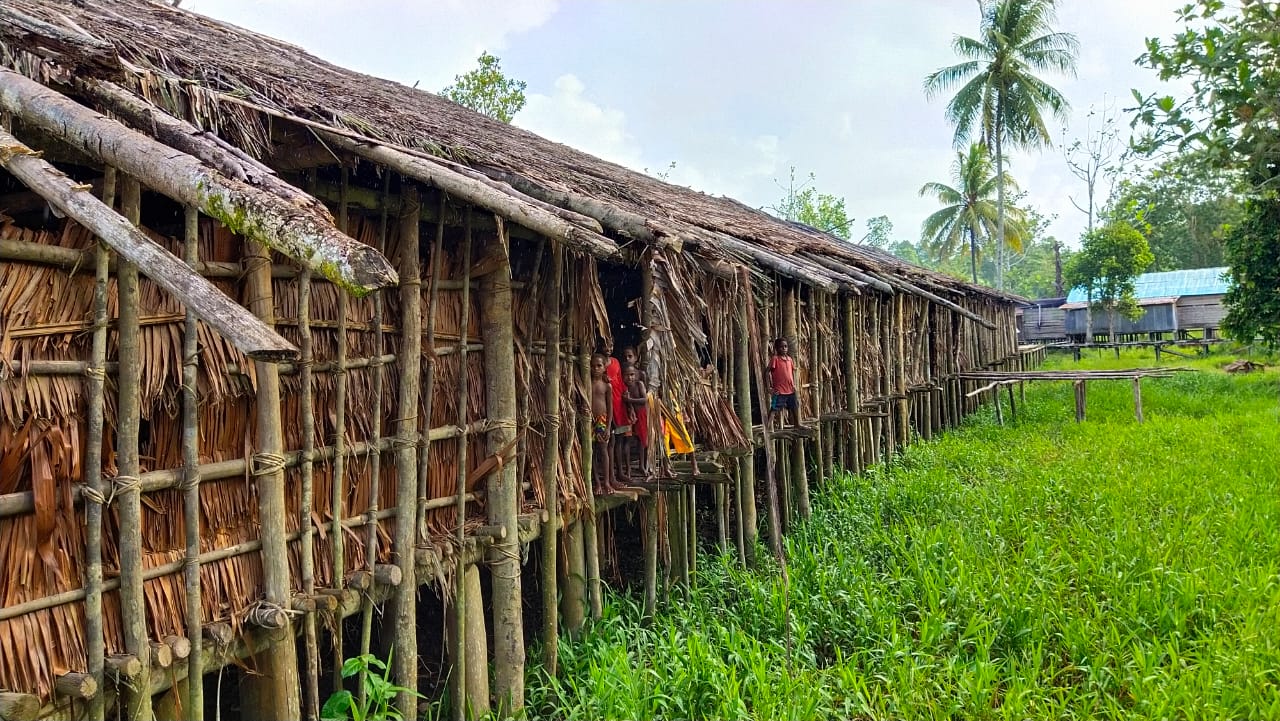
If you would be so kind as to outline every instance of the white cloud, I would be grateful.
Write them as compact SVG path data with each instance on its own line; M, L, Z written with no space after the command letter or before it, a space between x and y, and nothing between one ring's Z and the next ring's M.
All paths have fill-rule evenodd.
M572 74L564 74L554 81L552 95L528 93L526 106L515 119L515 124L533 132L612 162L637 170L643 170L645 164L637 139L628 131L626 115L620 110L604 107L585 96L585 86L579 78Z

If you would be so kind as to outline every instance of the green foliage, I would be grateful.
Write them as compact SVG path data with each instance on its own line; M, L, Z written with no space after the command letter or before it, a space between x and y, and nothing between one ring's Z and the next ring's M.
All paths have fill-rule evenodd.
M1203 150L1174 154L1153 168L1123 179L1115 188L1106 213L1107 218L1132 224L1146 235L1155 260L1152 270L1162 271L1221 266L1224 262L1224 240L1228 231L1244 217L1243 189L1239 172L1220 170L1207 161Z
M866 222L867 232L861 242L866 245L878 248L888 248L891 243L891 236L894 225L886 215L881 215L870 218Z
M844 199L830 194L819 192L813 185L817 178L811 172L807 179L797 186L794 165L790 171L789 184L783 188L786 194L780 201L769 209L783 219L802 223L845 240L851 239L851 226L854 219L848 217Z
M785 589L775 568L747 573L728 556L700 557L694 586L645 624L639 602L616 594L580 640L561 646L561 672L554 678L531 666L528 711L530 718L775 719L1280 718L1280 649L1274 630L1280 622L1280 511L1275 370L1239 378L1211 371L1143 382L1145 424L1135 423L1128 382L1091 382L1088 422L1075 424L1070 384L1032 385L1015 423L1000 428L988 408L936 441L912 445L889 466L824 481L809 521L797 524L787 541L791 587ZM1150 351L1142 361L1129 353L1116 365L1150 363Z
M1135 89L1134 95L1140 104L1133 124L1149 132L1139 147L1150 152L1172 144L1180 149L1199 148L1212 166L1243 171L1255 188L1274 189L1280 174L1280 127L1277 123L1280 113L1280 50L1280 7L1272 2L1225 3L1221 0L1194 0L1177 12L1184 27L1168 44L1155 37L1147 40L1147 49L1137 63L1156 70L1161 80L1181 79L1191 81L1190 96L1180 99L1156 94L1144 95Z
M321 711L321 718L327 720L348 719L352 721L401 721L404 717L392 704L398 694L406 692L425 698L413 690L398 686L390 681L389 659L385 663L372 654L365 654L345 660L340 672L344 678L359 677L363 687L363 702L346 689L338 689L327 699Z
M926 218L921 227L922 242L929 256L938 261L945 261L953 258L968 246L972 282L978 283L978 263L981 250L988 241L999 237L999 214L996 202L998 183L985 145L973 142L966 152L958 152L952 167L952 185L935 182L926 183L919 191L920 196L934 196L944 207ZM1019 249L1026 231L1024 216L1015 207L1008 210L1004 237L1007 245ZM1017 190L1016 183L1005 174L1004 186Z
M1154 261L1147 242L1140 232L1126 223L1112 222L1086 235L1081 249L1066 266L1064 274L1071 287L1083 287L1096 308L1135 319L1141 315L1134 292L1135 279Z
M1227 234L1226 253L1232 284L1225 298L1228 313L1223 322L1224 332L1243 342L1252 342L1256 337L1272 348L1280 347L1280 236L1276 233L1280 225L1280 199L1250 200L1245 209L1245 219Z
M509 78L501 71L499 58L483 51L478 59L478 68L456 77L454 83L441 91L441 95L461 105L505 123L510 123L514 116L527 104L524 92L527 83Z

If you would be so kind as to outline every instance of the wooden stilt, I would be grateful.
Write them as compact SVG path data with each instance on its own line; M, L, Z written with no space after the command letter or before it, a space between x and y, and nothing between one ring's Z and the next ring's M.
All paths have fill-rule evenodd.
M802 519L807 519L810 514L809 482L807 476L804 442L800 439L791 439L790 444L791 457L790 468L790 478L795 505L793 513ZM782 335L787 338L792 348L793 354L798 351L800 342L797 317L800 300L795 284L789 284L784 291L782 323ZM796 423L802 422L801 413L804 404L801 400L803 393L801 386L800 370L797 363L794 381L799 407L795 414ZM806 371L812 376L816 369L810 368ZM810 403L816 403L816 395ZM810 358L811 363L816 359Z
M1086 395L1087 389L1085 380L1074 380L1076 407L1076 422L1083 422L1086 417Z
M429 299L426 315L426 333L422 377L422 411L424 416L417 425L422 429L417 435L420 451L418 455L418 487L416 529L418 542L429 546L431 542L426 528L426 513L429 500L429 468L431 440L428 430L432 422L435 392L435 371L437 356L435 344L436 316L441 279L443 252L444 221L446 206L445 194L439 196L435 236L431 256L431 269Z
M894 351L892 327L893 309L895 302L894 295L886 298L884 303L879 305L877 317L882 360L880 381L881 397L885 399L884 409L887 415L883 418L882 431L883 457L885 461L896 452L896 432L894 428L896 420L895 403L892 398L895 378L893 363Z
M459 647L465 647L465 655L463 659L453 658L454 673L464 677L463 686L470 691L464 701L465 707L451 709L455 718L472 719L489 718L490 706L487 691L489 687L489 673L486 642L487 634L482 605L468 603L461 617L464 626L458 626L460 618L449 613L446 622L446 637L452 654ZM457 584L465 586L464 595L468 598L481 598L482 592L479 568L474 565L466 563L462 577L455 580Z
M116 456L118 475L115 481L115 502L119 526L120 581L119 595L122 615L122 628L126 651L140 660L141 668L138 675L123 694L126 719L144 721L151 717L150 676L150 654L144 594L139 443L141 358L139 344L139 279L137 266L121 259L117 278L119 315L118 326L118 349L120 366L117 378L119 398L117 403ZM132 224L139 225L141 189L136 179L126 176L122 183L122 213Z
M1136 421L1140 424L1144 422L1141 391L1141 376L1133 377L1132 383L1135 408Z
M374 330L374 350L368 370L372 376L372 395L370 406L370 432L373 439L382 438L382 407L383 383L382 356L385 348L383 324L383 300L381 291L374 291L372 299L372 323ZM372 575L378 562L379 521L378 517L381 488L381 450L375 447L368 455L369 498L365 513L366 523L365 554L365 572ZM360 655L371 653L374 603L371 595L364 594L361 604L361 618ZM390 173L383 175L383 187L380 194L380 220L376 250L385 254L389 215L387 205L389 191ZM358 681L357 699L363 703L367 691L363 672Z
M465 430L458 438L455 502L455 543L458 550L455 556L454 579L454 596L451 614L454 628L459 630L455 637L453 646L452 705L453 718L457 721L464 721L469 707L488 702L488 688L470 688L469 668L467 628L468 603L482 604L482 598L471 598L465 576L467 568L461 550L465 547L466 499L469 434ZM471 299L470 294L473 250L472 213L469 209L465 217L464 235L462 251L461 316L457 356L459 364L457 379L457 426L467 428L469 397L468 353Z
M786 568L786 561L780 524L779 496L775 473L776 465L772 444L771 430L767 421L769 404L764 392L767 387L764 376L765 364L761 362L755 365L758 408L762 418L762 443L765 454L765 479L769 500L770 538L773 554L783 573L784 583L789 583ZM753 358L764 359L759 329L756 327L754 295L749 272L745 268L740 271L740 284L745 289L746 301L746 315L748 326L749 355Z
M900 293L895 296L893 325L894 343L893 367L894 371L893 385L897 411L896 426L897 436L896 440L899 447L904 447L910 442L909 403L906 378L906 340L905 309L906 299L904 294Z
M92 500L85 507L86 568L85 635L87 671L100 690L104 688L105 645L102 600L103 573L102 564L102 529L103 505L106 495L106 482L102 475L104 432L105 378L108 325L109 255L103 244L99 242L94 245L95 284L94 291L94 316L90 368L87 379L86 406L85 496ZM90 721L103 721L105 713L104 693L98 693L89 699L86 717ZM113 207L117 175L115 169L108 166L104 180L103 202Z
M186 637L198 639L202 637L202 610L199 555L201 534L200 513L199 437L197 384L198 362L198 326L195 314L188 310L185 319L183 345L182 399L183 510L185 541L185 555L184 582L186 597ZM199 655L187 656L187 691L179 699L186 702L185 717L197 721L203 720L203 681ZM198 210L187 206L184 217L184 261L194 268L199 261L198 240Z
M1009 383L1006 387L1008 397L1010 412L1010 421L1011 423L1015 421L1017 412L1015 402L1013 385Z
M565 628L571 638L576 638L582 631L584 624L586 607L585 596L585 568L584 545L582 528L584 524L577 518L573 518L567 527L564 536L565 572L563 586L564 590L561 600L561 612ZM646 539L646 574L648 573L648 543ZM646 576L646 589L648 589L648 577ZM648 613L648 603L646 599L646 613ZM591 482L589 477L586 482Z
M301 569L303 592L309 598L316 595L315 572L314 524L312 518L314 505L315 411L314 407L313 376L314 350L310 322L311 271L305 268L299 275L298 291L299 363L299 409L302 444L299 526L301 530ZM316 614L308 610L302 617L304 642L303 704L304 717L309 721L317 721L320 713L319 684L320 664Z
M558 644L557 579L558 563L557 554L561 523L560 512L559 468L561 415L560 410L560 394L561 302L564 271L564 249L561 243L549 240L552 246L551 259L552 268L546 292L546 354L544 364L545 391L544 438L542 476L546 516L543 526L541 541L543 632L543 664L550 676L556 676L558 664Z
M418 445L428 435L418 430L429 426L429 419L418 418L422 349L422 307L419 223L420 207L416 185L404 183L401 190L402 202L398 219L399 267L401 320L401 345L399 359L398 418L396 424L395 462L396 480L396 521L393 540L394 563L401 573L401 583L394 593L392 607L396 637L392 655L392 676L396 684L410 690L397 695L396 708L407 718L416 718L417 698L410 692L417 689L418 658L417 637L417 604L418 581L415 560L418 511ZM425 393L432 393L432 384L429 380Z
M746 303L739 303L734 347L735 357L734 367L736 408L739 420L750 441L752 422L750 373L753 360L749 351L749 340L750 326ZM758 539L758 524L755 491L755 459L756 451L753 446L751 453L738 458L738 484L737 493L741 510L741 522L743 537L743 560L749 568L756 565L755 550ZM746 294L754 293L750 285L740 286L740 292ZM764 359L753 359L760 364ZM766 416L761 422L768 421Z
M287 544L283 432L281 416L281 399L278 370L274 364L255 360L257 429L256 448L251 471L257 486L258 516L262 547L264 605L273 609L289 609L291 586ZM253 681L260 686L261 716L268 718L301 718L300 684L292 623L288 615L281 612L282 624L269 645L259 656L263 673ZM274 326L275 318L270 259L264 247L247 240L245 251L250 308L267 326Z
M345 515L345 501L347 485L346 472L346 414L348 385L346 375L348 339L348 299L345 293L339 292L337 300L337 322L333 404L334 436L332 443L335 453L332 474L330 503L332 516L329 534L331 553L332 585L335 590L344 589L346 579L345 556L345 534L341 522ZM342 624L335 624L331 630L333 687L340 690L344 684L341 668L344 662ZM348 229L348 215L349 169L344 165L341 171L341 186L338 207L338 225L345 233Z
M489 524L509 529L506 538L495 540L487 554L492 584L494 691L497 715L502 718L520 715L524 705L525 650L522 611L521 551L517 534L522 491L515 464L508 463L488 477L486 501ZM503 259L497 270L482 277L481 285L481 313L485 366L485 381L488 418L495 427L488 433L487 450L490 456L501 456L505 447L514 446L517 438L514 335L509 238L500 222L494 249Z

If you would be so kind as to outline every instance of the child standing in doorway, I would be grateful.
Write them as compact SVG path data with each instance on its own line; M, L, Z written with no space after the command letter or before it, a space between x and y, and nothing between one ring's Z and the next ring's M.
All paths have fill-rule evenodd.
M778 418L790 413L791 425L798 425L798 406L796 396L794 360L790 354L788 341L784 338L777 338L773 345L773 352L766 369L766 377L771 395L770 413L768 421L771 427L777 427Z
M591 367L592 458L592 474L595 493L605 495L614 491L613 471L613 461L611 447L613 415L613 388L606 376L607 358L602 354L598 353L592 356Z

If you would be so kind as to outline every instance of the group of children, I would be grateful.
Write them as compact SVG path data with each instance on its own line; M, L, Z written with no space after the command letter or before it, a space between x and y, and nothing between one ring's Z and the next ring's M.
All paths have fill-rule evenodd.
M613 345L611 340L606 340L592 359L591 371L592 383L591 406L593 422L593 480L595 493L605 495L622 491L645 490L631 485L632 458L638 458L638 468L642 477L647 475L648 421L647 403L648 399L646 377L640 369L638 351L630 346L623 348L621 361L611 356Z
M592 385L591 408L593 423L593 483L596 494L646 490L632 485L632 458L638 458L638 468L642 478L648 475L647 467L649 435L647 380L640 369L638 351L632 346L623 348L621 361L612 357L613 343L606 339L592 359L591 370ZM796 397L795 366L787 339L779 338L774 341L765 376L770 398L768 422L773 428L785 417L798 426L798 406Z

